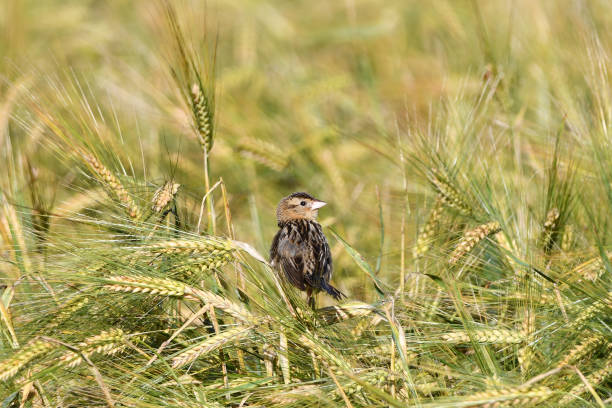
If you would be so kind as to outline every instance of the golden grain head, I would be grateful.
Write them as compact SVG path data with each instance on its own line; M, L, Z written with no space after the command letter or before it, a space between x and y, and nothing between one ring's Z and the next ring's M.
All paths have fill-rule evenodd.
M480 330L467 331L463 330L447 333L442 335L441 338L445 343L456 344L469 343L472 341L483 343L518 344L524 342L526 338L524 333L517 331L502 329L478 329Z
M122 204L130 218L135 219L139 219L141 216L141 210L118 179L92 154L85 152L80 152L80 155L91 168L99 180L107 189L121 205Z
M178 297L182 297L193 300L198 300L198 298L192 295L189 291L187 285L174 280L161 278L155 278L144 276L138 276L134 275L130 276L123 275L110 277L106 280L108 282L103 287L108 290L129 293L140 293L152 295L157 295Z
M466 232L451 255L449 262L451 264L455 264L464 256L468 253L481 241L488 236L498 233L501 229L499 222L491 222L479 226Z
M124 350L127 346L125 340L127 335L120 329L115 328L87 338L78 344L80 352L70 351L67 352L59 358L60 364L64 365L71 368L80 365L83 361L82 353L88 357L94 354L113 355Z
M180 184L169 181L162 186L156 190L153 196L152 201L152 211L156 213L162 212L169 204L175 197L180 187Z
M249 335L251 327L245 326L237 326L237 327L225 330L224 332L211 336L205 340L189 348L177 355L172 360L172 367L177 368L183 366L192 362L201 356L211 352L219 348L228 343L240 340Z
M447 179L439 170L432 168L428 174L429 180L439 194L442 201L445 205L458 211L464 215L469 216L472 214L472 210L462 195Z
M554 395L553 391L549 388L545 386L538 386L536 387L513 387L489 390L473 394L469 399L475 402L473 405L464 405L473 408L493 408L509 406L523 407L530 406L534 406L550 398Z
M45 354L57 346L53 343L46 340L33 340L27 344L9 358L1 362L0 363L0 380L5 381L14 376L17 372L23 368L31 361L36 358Z
M564 358L559 362L557 366L560 367L568 364L572 364L591 352L599 346L605 343L605 338L598 334L592 334L582 340L582 341L567 352L565 354Z
M608 358L606 362L603 367L586 376L586 380L592 387L596 387L604 381L612 376L612 359ZM568 392L559 402L561 406L569 404L578 397L587 392L588 392L588 389L584 382L581 381L571 389Z
M430 213L426 223L422 227L418 235L416 244L413 250L413 256L417 258L421 257L427 253L432 245L432 242L435 236L443 211L443 201L442 196L438 194L433 208Z
M193 83L190 93L193 114L199 142L203 150L204 151L210 153L214 142L213 133L213 114L211 104L209 99L205 92L198 83Z

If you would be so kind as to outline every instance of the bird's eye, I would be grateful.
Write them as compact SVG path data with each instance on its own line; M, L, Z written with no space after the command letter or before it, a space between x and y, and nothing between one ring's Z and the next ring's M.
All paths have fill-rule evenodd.
M307 205L306 204L306 201L301 201L300 205L303 206Z

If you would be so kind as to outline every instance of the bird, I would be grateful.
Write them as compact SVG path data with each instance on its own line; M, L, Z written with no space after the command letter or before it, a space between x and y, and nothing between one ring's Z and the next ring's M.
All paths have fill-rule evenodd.
M270 251L270 263L274 269L283 274L290 283L302 291L306 291L309 306L314 309L315 305L315 295L322 290L337 300L341 300L345 295L329 283L332 276L333 267L330 248L321 226L317 221L318 210L328 203L317 199L305 192L295 192L280 200L276 210L276 216L279 229L273 239Z

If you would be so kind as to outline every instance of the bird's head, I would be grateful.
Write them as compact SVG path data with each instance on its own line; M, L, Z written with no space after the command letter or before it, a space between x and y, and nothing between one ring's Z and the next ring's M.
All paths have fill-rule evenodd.
M318 213L318 209L324 206L327 203L316 199L308 194L303 192L296 192L282 199L279 204L276 212L277 220L279 224L289 221L299 219L316 220Z

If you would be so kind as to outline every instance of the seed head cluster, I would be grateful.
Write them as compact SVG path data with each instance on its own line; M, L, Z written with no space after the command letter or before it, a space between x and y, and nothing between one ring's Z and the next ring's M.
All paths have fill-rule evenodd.
M484 329L480 330L474 330L470 332L464 331L457 331L450 333L443 334L441 337L443 341L453 344L469 343L473 340L480 343L518 344L525 341L525 335L521 332L503 329Z
M89 153L83 152L82 157L89 165L99 179L125 208L128 215L133 219L139 219L141 215L141 211L135 202L120 182L96 157Z
M472 212L471 208L463 196L448 180L438 169L432 168L428 175L429 180L440 195L441 200L445 205L458 211L465 216L470 216Z
M423 226L418 236L416 244L413 251L414 258L419 258L429 251L443 212L443 197L440 193L436 199L434 207L431 211L427 221Z
M161 187L157 189L153 196L152 201L152 211L156 213L161 213L169 204L174 198L180 186L180 184L168 181Z
M484 224L466 232L461 240L451 255L449 262L450 264L454 264L473 249L478 243L488 236L495 234L501 230L500 224L497 222L489 222L491 223Z
M193 83L190 93L193 116L194 114L195 125L198 133L200 145L204 151L210 153L213 145L213 114L210 101L200 85L197 83Z

